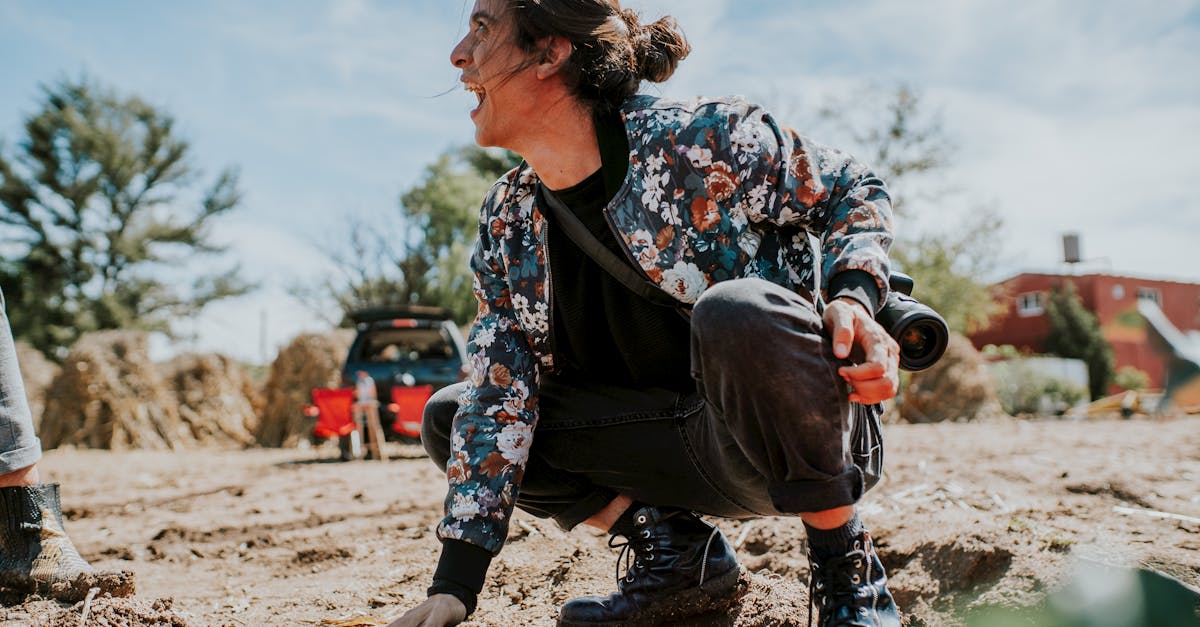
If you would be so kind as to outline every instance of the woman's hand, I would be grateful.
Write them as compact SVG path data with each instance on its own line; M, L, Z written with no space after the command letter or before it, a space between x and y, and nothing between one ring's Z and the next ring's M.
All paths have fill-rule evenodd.
M863 360L857 365L839 367L838 372L853 389L849 397L851 401L866 404L877 403L895 397L899 382L898 373L899 345L874 318L859 301L849 298L838 298L829 303L824 310L823 320L833 342L834 354L838 359L847 359L852 352Z
M457 624L466 619L466 608L462 601L453 595L445 594L435 594L391 623L387 627L444 627Z

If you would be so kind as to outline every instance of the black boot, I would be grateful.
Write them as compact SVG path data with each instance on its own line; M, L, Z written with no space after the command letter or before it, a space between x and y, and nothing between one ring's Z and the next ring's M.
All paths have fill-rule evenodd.
M134 577L128 571L98 573L80 556L63 527L58 483L0 488L0 587L25 593L35 593L65 601L74 602L84 599L91 587L95 587L114 596L131 596L134 592Z
M809 550L811 569L809 592L809 621L812 625L814 604L818 608L819 627L899 627L901 623L896 605L886 586L887 578L868 533L864 531L855 538L845 554L820 560Z
M632 551L633 561L624 577L618 579L618 591L607 597L585 597L570 601L561 608L558 623L560 627L656 625L662 622L723 609L736 600L739 568L732 549L718 529L690 512L675 509L644 507L636 512L633 523L634 532L624 545L613 543L617 536L610 539L610 547L623 546L622 557ZM618 578L621 561L618 556Z

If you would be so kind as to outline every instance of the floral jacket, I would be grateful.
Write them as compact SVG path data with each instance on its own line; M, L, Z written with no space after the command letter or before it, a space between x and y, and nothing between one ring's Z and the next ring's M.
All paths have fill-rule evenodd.
M734 278L759 277L786 287L815 302L828 278L847 270L862 270L875 277L881 300L887 295L888 249L892 240L891 202L882 181L847 155L816 144L780 126L763 110L737 98L677 102L636 95L620 108L630 147L630 166L623 185L603 211L629 259L654 284L686 306L694 303L709 285ZM504 543L538 419L538 376L556 368L552 343L553 279L546 259L546 221L537 201L538 175L524 163L494 184L481 208L479 238L471 261L480 308L468 341L469 385L453 423L452 454L446 468L450 486L438 537L463 540L497 554Z

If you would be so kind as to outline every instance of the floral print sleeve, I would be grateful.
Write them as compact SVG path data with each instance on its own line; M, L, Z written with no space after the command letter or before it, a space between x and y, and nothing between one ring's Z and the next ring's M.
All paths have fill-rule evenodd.
M537 419L537 360L515 312L501 252L501 240L492 236L509 192L512 173L493 187L481 212L479 239L471 259L479 310L469 336L467 349L470 386L461 398L452 426L451 456L446 469L449 485L445 506L446 515L436 530L440 538L462 540L497 554L507 536L508 525L525 468Z
M830 279L839 273L850 270L865 271L876 279L881 304L888 293L887 279L889 272L888 250L893 240L891 201L883 181L847 154L816 143L780 125L766 112L743 102L734 107L730 119L730 140L741 189L745 191L744 210L751 222L769 222L781 227L792 225L803 227L821 240L821 289L827 288Z

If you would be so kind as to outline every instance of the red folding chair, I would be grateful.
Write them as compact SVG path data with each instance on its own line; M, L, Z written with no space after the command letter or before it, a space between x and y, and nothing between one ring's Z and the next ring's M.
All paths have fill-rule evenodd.
M316 388L312 390L312 399L318 413L318 419L313 431L314 435L323 438L330 438L348 435L357 430L357 425L353 419L351 410L353 402L354 390L350 388L334 389Z
M391 391L392 402L387 406L394 414L396 418L392 426L394 432L413 438L420 438L422 417L425 405L434 391L432 385L419 385L417 386L392 386Z

